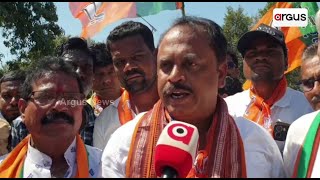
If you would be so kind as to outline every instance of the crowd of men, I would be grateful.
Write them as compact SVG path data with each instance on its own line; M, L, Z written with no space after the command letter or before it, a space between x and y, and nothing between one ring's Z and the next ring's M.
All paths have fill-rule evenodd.
M85 40L76 37L71 38L61 46L59 57L43 57L33 69L27 72L13 71L5 74L0 80L0 156L0 177L59 177L66 178L81 177L123 177L148 178L157 177L155 166L155 150L159 137L166 125L172 121L181 121L193 125L198 129L199 137L195 159L186 177L263 177L267 178L296 177L320 177L320 155L319 151L320 131L319 127L320 119L320 64L318 44L314 44L306 48L302 57L301 74L301 82L302 92L289 88L284 73L288 66L288 54L284 34L279 30L261 23L257 29L247 32L239 39L237 49L243 58L243 72L246 79L252 81L249 90L242 90L239 79L238 58L230 49L220 26L208 19L190 16L185 16L177 19L162 35L156 48L152 31L143 23L131 21L125 22L113 29L106 39L106 43L100 43L89 46ZM316 18L317 28L320 33L320 10Z

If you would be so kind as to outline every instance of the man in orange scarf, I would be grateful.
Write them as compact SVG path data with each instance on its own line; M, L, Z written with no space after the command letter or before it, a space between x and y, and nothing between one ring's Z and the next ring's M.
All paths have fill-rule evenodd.
M223 86L227 71L226 56L227 43L221 28L214 22L207 19L186 16L178 19L164 34L160 40L157 57L158 90L160 99L150 111L138 115L131 121L116 130L110 139L103 153L102 160L102 177L156 177L154 163L154 150L160 134L169 121L176 120L195 125L199 132L199 139L196 160L187 177L280 177L284 176L282 158L276 144L266 130L254 123L241 118L234 120L228 113L228 109L225 102L218 94L218 88Z
M225 99L229 108L229 113L234 117L244 117L264 127L274 138L281 152L283 152L287 130L290 124L299 117L312 111L312 108L304 96L301 92L287 87L287 82L284 73L287 67L288 62L287 57L287 50L284 35L281 31L264 24L261 24L257 29L246 33L240 38L237 46L244 59L243 64L244 77L252 82L250 89L236 94ZM279 128L275 130L281 129L285 131L273 131L276 124Z
M93 146L97 147L103 150L113 132L122 125L133 119L136 115L136 114L147 111L152 108L159 98L156 86L156 50L154 46L154 41L152 31L145 25L139 22L128 21L118 26L113 30L110 33L107 39L107 48L110 52L112 57L114 68L122 87L125 89L120 98L117 99L100 114L95 123L94 130Z
M30 134L19 143L0 163L0 178L20 178L35 177L40 178L63 177L67 178L74 177L79 177L83 178L92 177L100 177L101 171L100 162L101 154L101 150L85 145L79 135L79 131L82 121L82 113L83 105L85 101L84 90L79 77L73 70L71 66L65 63L62 58L48 57L40 60L38 65L28 75L22 87L22 94L18 104L22 120L26 126Z

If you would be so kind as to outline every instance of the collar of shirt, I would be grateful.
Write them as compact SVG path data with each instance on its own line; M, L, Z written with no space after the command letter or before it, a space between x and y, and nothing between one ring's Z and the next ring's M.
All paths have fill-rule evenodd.
M282 97L276 102L274 104L271 108L271 109L276 106L278 107L282 107L283 108L289 106L290 106L291 97L290 94L289 88L287 87L286 91L283 97ZM248 106L250 104L251 100L252 99L248 98L247 105ZM247 96L251 96L249 95L250 91L251 90L246 90Z
M282 108L289 106L290 106L290 103L292 97L294 97L289 95L290 93L290 91L288 87L286 89L285 95L284 93L283 97L276 102L275 103L273 106L284 107Z
M118 105L122 95L120 97L116 99L113 103L110 104L110 106L113 106L116 110L118 107ZM138 115L136 114L135 113L131 108L130 105L130 102L128 102L129 104L130 109L131 109L131 112L134 118L135 117Z
M0 112L0 118L6 120L7 121L3 116L1 110Z
M51 173L50 170L52 163L52 159L47 155L41 152L30 145L30 141L29 140L28 146L28 150L26 158L24 165L24 172L23 176L26 177L51 177ZM76 163L76 139L75 137L73 141L64 154L64 156L69 167L68 170L65 175L65 179L70 177L75 173Z

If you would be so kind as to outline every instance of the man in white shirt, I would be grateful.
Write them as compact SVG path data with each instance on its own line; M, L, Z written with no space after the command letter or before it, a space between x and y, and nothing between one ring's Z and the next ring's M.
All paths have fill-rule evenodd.
M289 129L283 155L285 169L287 177L310 178L320 178L320 150L319 146L320 142L319 128L320 124L319 116L320 104L320 87L319 83L320 75L320 60L317 53L318 47L317 43L306 48L302 56L301 73L302 84L301 85L305 96L316 112L305 115L293 122ZM317 15L318 21L320 20L320 10ZM320 28L320 24L318 24L317 28Z
M247 79L251 81L251 85L249 89L226 98L226 101L229 109L229 113L234 117L244 117L247 119L257 123L266 129L274 138L281 152L283 152L287 130L290 124L295 120L305 114L312 112L312 108L302 93L287 87L287 82L284 73L287 67L288 62L287 51L283 33L280 31L264 24L261 24L257 29L246 33L241 37L238 43L238 49L244 58L243 67L244 74ZM281 124L283 131L276 131L280 128L273 128Z
M105 109L101 113L96 120L94 125L93 146L97 147L103 150L112 133L119 127L134 118L136 114L146 111L152 108L155 103L159 99L156 86L156 62L154 42L152 31L145 25L139 22L127 21L117 27L111 31L107 39L107 47L111 54L114 66L114 69L122 86L125 90L119 98Z
M66 178L75 177L80 177L84 178L91 177L100 177L101 171L101 150L85 145L78 133L81 125L83 116L82 111L85 100L84 90L79 77L73 70L71 66L65 63L63 59L51 57L41 59L37 65L27 77L22 87L22 94L18 104L22 119L30 134L17 145L7 156L3 157L0 166L0 177L20 178L33 177L45 178L58 177Z
M225 102L218 94L218 88L223 86L225 77L227 72L226 57L227 42L220 27L214 22L208 19L185 16L177 20L164 34L160 40L157 57L157 69L159 100L150 111L138 114L133 120L122 126L113 133L103 153L102 160L102 177L132 177L137 178L156 177L154 165L154 150L160 134L166 124L172 120L182 121L196 126L199 132L199 140L196 160L186 177L234 177L284 177L283 164L280 152L276 144L266 130L254 123L240 118L234 120L228 113L228 109Z

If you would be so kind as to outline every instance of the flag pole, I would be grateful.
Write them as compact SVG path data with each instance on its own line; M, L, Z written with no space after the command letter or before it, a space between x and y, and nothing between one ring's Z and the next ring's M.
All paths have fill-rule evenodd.
M182 9L181 7L182 12L182 16L185 17L185 5L183 1L182 3Z
M153 33L154 30L156 32L157 31L155 27L154 29L154 26L153 26L141 16L142 15L136 14L141 18L151 27Z

